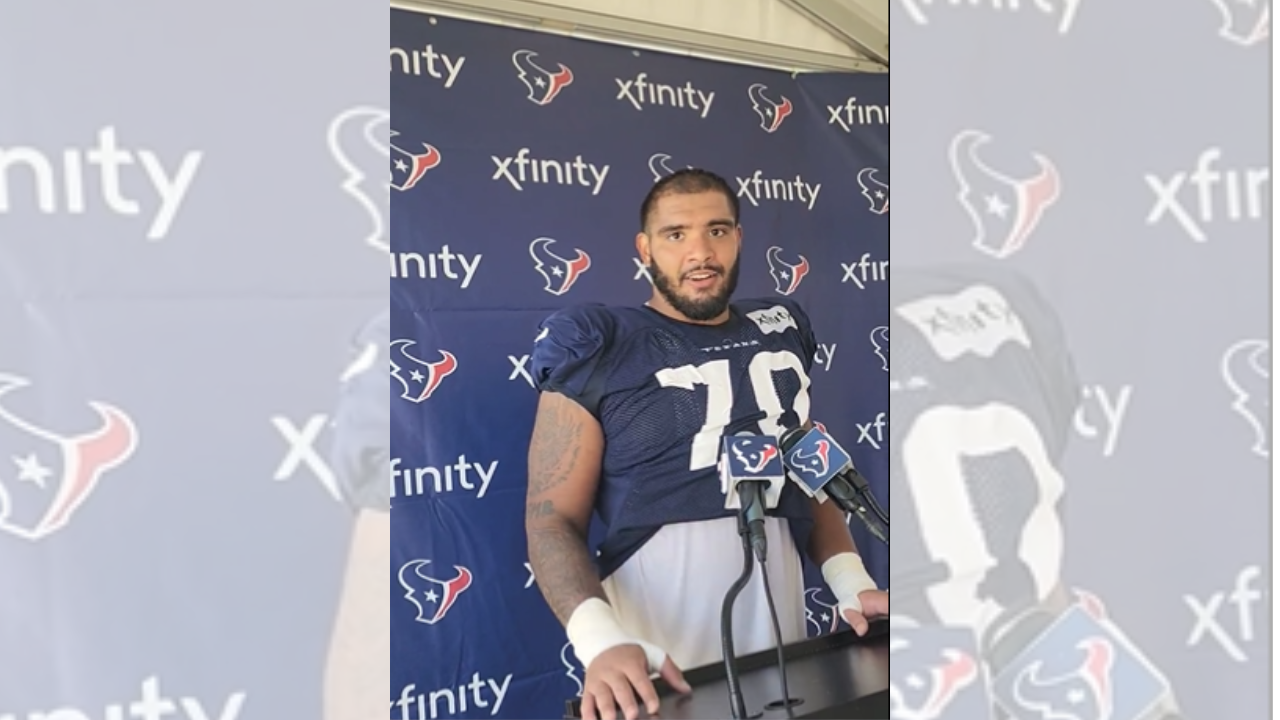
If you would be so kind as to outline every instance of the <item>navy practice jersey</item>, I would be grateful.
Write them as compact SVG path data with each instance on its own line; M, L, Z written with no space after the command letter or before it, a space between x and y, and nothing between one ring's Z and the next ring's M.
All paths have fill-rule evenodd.
M730 516L716 467L722 436L744 432L777 436L809 419L809 375L817 345L808 318L798 304L786 299L742 300L731 305L731 318L723 325L709 326L678 322L648 307L620 308L590 305L562 309L544 321L530 361L539 390L559 392L581 404L600 421L607 441L596 508L605 529L599 560L602 577L607 577L664 525ZM768 514L788 519L798 547L804 547L813 521L808 497L788 482L775 509Z
M896 531L890 575L896 613L924 622L982 627L1003 613L1037 603L1058 583L1062 552L1058 506L1064 488L1058 468L1079 398L1079 388L1056 315L1032 286L1019 278L982 269L895 270L891 291L891 483Z
M389 399L390 381L388 373L390 332L390 309L377 316L357 334L352 362L341 376L341 395L333 421L332 466L346 501L354 508L388 512L390 507L389 424L390 408Z

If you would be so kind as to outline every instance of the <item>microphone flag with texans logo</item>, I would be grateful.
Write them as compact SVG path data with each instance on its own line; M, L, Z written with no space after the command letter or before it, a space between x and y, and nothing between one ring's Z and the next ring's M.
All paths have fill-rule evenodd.
M1014 717L1052 718L1056 720L1154 720L1165 717L1173 708L1172 694L1168 681L1111 623L1100 619L1079 605L1075 605L1058 618L1008 664L996 671L992 686L995 702Z
M852 458L830 436L817 427L815 427L802 436L798 442L788 448L784 457L785 466L791 470L792 476L799 481L800 488L811 497L815 497L821 502L825 502L827 497L824 489L830 481L843 471L852 468Z
M800 427L789 430L783 435L784 464L804 492L821 503L831 499L846 513L857 516L871 534L884 543L888 544L888 518L873 496L868 483L853 465L851 456L821 427L816 426L806 433Z
M740 497L736 489L741 482L753 482L768 483L768 487L764 489L763 497L765 508L776 508L785 480L785 470L777 438L763 435L738 435L723 438L723 447L719 465L722 489L726 496L725 509L741 509Z
M889 698L890 720L992 720L992 706L985 669L978 659L977 642L971 628L921 627L901 623L894 618L890 630L890 677Z
M726 509L740 508L739 518L747 533L752 550L757 560L764 563L767 553L767 538L764 519L766 509L776 507L785 481L785 473L777 437L743 434L724 438L719 466L723 491L726 496Z

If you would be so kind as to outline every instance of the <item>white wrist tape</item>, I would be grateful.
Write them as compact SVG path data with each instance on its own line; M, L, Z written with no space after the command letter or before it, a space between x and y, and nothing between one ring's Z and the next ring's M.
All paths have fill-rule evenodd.
M851 609L861 614L863 609L858 596L863 592L877 589L875 582L868 574L860 556L851 552L836 554L826 561L821 568L824 579L830 588L838 603L838 610Z
M579 605L572 614L566 626L566 633L583 668L589 668L593 660L603 652L616 646L632 644L638 645L644 650L649 666L650 673L656 673L660 671L667 657L663 650L652 644L630 636L621 626L612 607L602 599L590 598Z

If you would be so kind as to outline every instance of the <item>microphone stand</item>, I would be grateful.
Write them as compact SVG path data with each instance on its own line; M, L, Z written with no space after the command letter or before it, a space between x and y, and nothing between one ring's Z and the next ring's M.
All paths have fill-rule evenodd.
M851 497L845 497L834 492L835 488L830 484L825 489L830 499L845 512L856 516L870 532L875 537L885 544L889 545L888 534L888 523L880 518L874 507L870 508L873 514L868 514L870 504L864 500L865 495L855 489Z
M736 600L750 580L754 566L752 549L744 512L738 512L738 532L742 540L744 563L743 571L727 592L722 605L721 622L722 645L726 674L726 681L730 698L730 708L733 720L748 720L740 683L733 638L733 611Z

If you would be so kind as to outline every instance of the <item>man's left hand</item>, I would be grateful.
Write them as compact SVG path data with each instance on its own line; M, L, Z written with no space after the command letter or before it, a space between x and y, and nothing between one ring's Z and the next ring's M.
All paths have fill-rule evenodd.
M866 590L858 595L858 599L862 606L862 613L860 613L850 608L843 609L843 617L848 623L858 636L863 636L867 632L869 624L867 620L889 615L889 597L887 592L876 590Z

